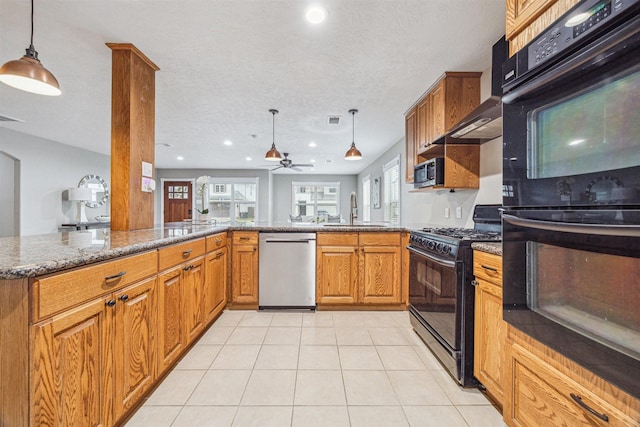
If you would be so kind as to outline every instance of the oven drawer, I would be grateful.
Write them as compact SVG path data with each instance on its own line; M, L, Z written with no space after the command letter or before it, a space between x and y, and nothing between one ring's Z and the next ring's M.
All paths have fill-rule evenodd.
M474 251L474 264L473 273L476 278L485 280L502 287L502 257L489 253L477 251Z

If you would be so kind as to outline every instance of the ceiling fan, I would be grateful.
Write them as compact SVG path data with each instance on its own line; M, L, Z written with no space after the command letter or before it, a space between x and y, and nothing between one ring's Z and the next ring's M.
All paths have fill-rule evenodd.
M281 168L290 169L300 172L301 172L303 167L314 167L314 165L312 164L294 164L292 160L288 159L288 153L282 152L284 153L282 153L284 157L283 159L279 161L280 165L270 170L274 171Z

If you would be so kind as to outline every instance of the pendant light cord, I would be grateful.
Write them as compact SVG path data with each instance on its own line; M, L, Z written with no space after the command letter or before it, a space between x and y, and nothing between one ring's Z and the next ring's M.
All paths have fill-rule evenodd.
M355 144L355 111L352 111L352 144Z
M26 56L30 58L32 58L38 60L38 54L34 47L33 43L34 31L34 0L31 0L31 29L30 44L29 48L26 49Z

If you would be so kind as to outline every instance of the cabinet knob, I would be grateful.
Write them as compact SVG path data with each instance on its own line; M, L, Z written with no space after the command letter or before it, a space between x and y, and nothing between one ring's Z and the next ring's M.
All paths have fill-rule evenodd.
M127 294L126 294L119 296L118 299L124 302L125 300L126 302L129 298Z
M354 252L357 253L358 252L358 248L354 248Z
M105 281L109 281L118 279L124 276L127 272L126 271L122 271L114 275L108 276L105 277Z
M192 265L187 265L189 266L185 266L183 269L184 271L188 271L194 268L194 266Z
M472 280L471 283L473 286L478 286L479 284L479 282L475 280Z
M116 300L112 300L114 299L110 300L109 300L105 302L105 305L109 307L112 307L116 305Z

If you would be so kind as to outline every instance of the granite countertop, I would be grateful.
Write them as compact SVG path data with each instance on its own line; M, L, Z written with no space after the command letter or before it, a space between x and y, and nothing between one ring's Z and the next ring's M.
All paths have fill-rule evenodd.
M475 242L471 244L472 249L481 251L489 253L496 255L502 256L502 242Z
M394 232L407 231L408 228L375 223L350 225L346 224L301 224L260 222L234 226L201 224L188 222L161 225L150 229L131 231L113 231L107 228L78 231L72 231L38 235L0 238L0 279L17 279L47 274L157 248L229 230L234 231L308 232L328 231L355 232L361 231Z

